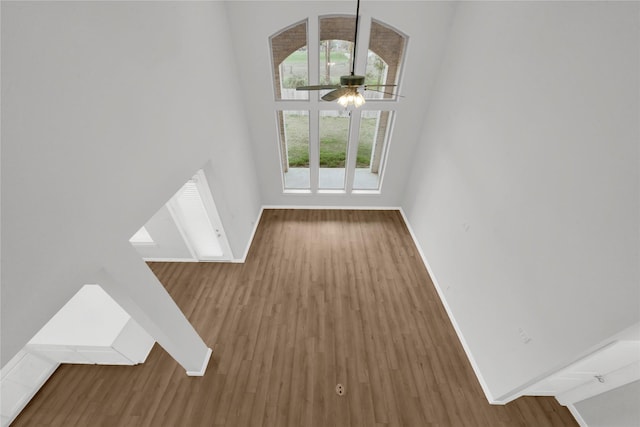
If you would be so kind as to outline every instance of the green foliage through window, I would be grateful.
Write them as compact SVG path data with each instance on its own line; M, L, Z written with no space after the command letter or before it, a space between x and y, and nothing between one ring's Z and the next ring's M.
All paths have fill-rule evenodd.
M320 121L324 121L323 126L331 131L325 133L320 145L320 167L345 167L346 155L344 148L344 143L339 136L348 131L349 120L338 120L334 117L321 117ZM287 143L290 167L309 167L308 140L308 121L306 116L291 114L287 116L285 127L286 127ZM360 143L358 148L356 168L369 168L372 148L371 143ZM373 141L377 119L373 118L363 118L361 125L361 140L366 141Z

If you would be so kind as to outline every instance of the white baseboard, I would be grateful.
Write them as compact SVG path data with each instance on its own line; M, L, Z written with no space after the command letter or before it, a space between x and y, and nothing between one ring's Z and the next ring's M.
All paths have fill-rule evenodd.
M277 209L285 209L290 210L294 209L299 210L401 210L397 207L383 207L361 206L314 206L270 205L263 205L259 212L242 258L234 259L227 262L238 263L244 263L251 247L261 219L263 214L264 210Z
M588 427L588 425L585 421L581 416L581 415L577 409L573 404L572 404L566 406L567 408L578 423L580 427Z
M496 400L490 391L468 345L455 319L434 273L430 266L406 216L402 208L390 206L386 207L374 206L303 206L281 205L263 205L261 208L246 246L245 252L242 258L233 260L230 262L244 263L252 244L264 210L269 209L312 209L316 210L320 209L325 210L396 210L400 212L424 264L433 282L439 297L444 307L464 350L485 395L490 404L503 405L509 402ZM186 260L174 260L177 261L190 262Z
M402 208L398 208L401 214L412 238L425 266L441 301L453 326L458 338L462 345L468 359L481 386L486 398L490 404L501 405L508 403L508 401L504 401L496 400L490 391L486 383L460 328L455 319L442 290L432 269L431 268L411 226Z
M199 371L186 371L187 376L204 376L205 373L210 359L212 355L212 349L208 347L207 352L201 368Z
M18 354L11 359L2 369L0 375L0 391L2 398L1 422L2 427L9 426L59 366L59 363L50 360L41 356L21 350Z
M166 258L146 257L142 257L145 262L196 262L201 262L196 259L182 258Z
M297 205L263 205L262 209L285 209L290 210L294 209L299 210L396 210L400 211L402 208L391 206L319 206Z
M243 255L241 258L236 258L229 260L201 260L185 258L165 258L145 257L142 259L146 262L220 262L241 263L245 262L252 244L264 210L269 209L281 209L316 210L396 210L401 211L401 209L397 207L361 206L303 206L281 205L263 205L260 209L252 230Z
M241 258L236 258L228 260L201 260L186 258L160 258L146 257L142 259L146 262L206 262L241 263L245 263L247 256L252 244L263 212L265 208L261 207L251 233L243 255Z
M265 207L262 206L254 223L253 228L248 241L242 258L236 259L230 262L239 263L243 263L245 262L252 244L264 211Z

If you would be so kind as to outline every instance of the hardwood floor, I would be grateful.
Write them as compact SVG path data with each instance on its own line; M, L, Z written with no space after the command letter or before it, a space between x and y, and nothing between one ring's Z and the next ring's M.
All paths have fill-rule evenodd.
M398 211L265 210L246 264L196 263L150 263L152 269L214 353L205 377L187 377L182 368L156 344L145 364L133 367L62 365L15 421L14 426L54 425L66 426L537 426L577 425L570 413L551 398L522 398L505 406L489 406ZM347 392L339 397L334 389L339 382Z

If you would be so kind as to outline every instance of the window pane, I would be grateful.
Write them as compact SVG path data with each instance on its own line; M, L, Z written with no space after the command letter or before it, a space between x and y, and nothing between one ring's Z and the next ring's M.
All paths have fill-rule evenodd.
M341 76L349 75L351 67L351 55L353 44L352 42L341 40L324 40L320 42L319 80L320 84L339 84Z
M319 63L319 84L339 84L341 76L349 75L351 70L354 30L355 32L355 16L328 16L320 18L319 24L320 28ZM321 90L318 97L321 97L331 90Z
M371 25L368 58L366 69L366 76L368 81L371 78L377 80L374 82L367 81L367 84L377 84L394 85L398 84L400 72L400 67L404 52L406 41L406 37L394 29L375 20L372 20ZM365 98L394 99L397 92L397 87L391 86L386 87L372 88L387 93L382 93L369 90L365 91ZM376 82L380 78L380 83Z
M281 99L308 99L308 91L297 91L295 87L308 85L308 73L307 50L306 46L290 54L280 65L280 87Z
M360 126L356 165L353 187L354 190L378 190L380 185L380 179L383 169L387 143L392 116L392 112L388 111L363 111Z
M321 110L319 120L319 189L344 189L345 185L345 169L350 120L350 116L347 111L340 110L322 111Z
M381 99L386 96L387 98L392 97L387 93L395 93L394 87L376 86L387 84L388 66L380 56L379 56L369 49L368 54L366 68L365 84L370 86L369 90L364 91L364 97L367 99Z
M308 91L296 91L295 87L308 84L307 29L307 22L303 21L288 28L274 35L270 39L272 56L275 94L276 99L308 99Z
M309 111L278 111L278 120L282 158L282 164L284 183L284 189L310 189L309 156Z

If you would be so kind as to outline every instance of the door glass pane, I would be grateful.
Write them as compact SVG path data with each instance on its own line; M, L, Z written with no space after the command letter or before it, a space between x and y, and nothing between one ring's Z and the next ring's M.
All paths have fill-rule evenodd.
M280 146L282 155L281 164L282 162L284 189L310 189L309 154L309 111L278 111L278 121L280 137Z
M321 111L319 119L319 189L344 189L345 185L345 168L349 133L350 115L348 111L341 110Z
M356 164L353 187L354 190L378 190L380 186L380 179L384 166L384 160L386 156L386 144L388 139L392 116L392 111L363 111L361 119Z

